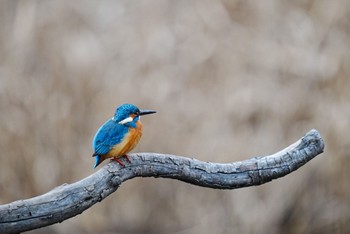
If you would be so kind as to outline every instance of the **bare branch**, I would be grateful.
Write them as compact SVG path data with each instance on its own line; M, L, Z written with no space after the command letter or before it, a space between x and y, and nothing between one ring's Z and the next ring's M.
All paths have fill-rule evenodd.
M232 189L262 184L286 175L297 169L305 164L317 155L323 152L324 142L317 130L311 130L304 137L280 152L264 157L255 157L244 161L229 163L220 163L204 162L180 156L150 153L139 153L130 155L132 162L122 169L118 163L110 163L92 175L72 184L64 184L43 195L24 200L20 200L0 206L0 233L16 233L31 230L64 221L81 213L96 203L101 201L116 190L123 182L136 177L159 177L177 179L195 185L217 189Z

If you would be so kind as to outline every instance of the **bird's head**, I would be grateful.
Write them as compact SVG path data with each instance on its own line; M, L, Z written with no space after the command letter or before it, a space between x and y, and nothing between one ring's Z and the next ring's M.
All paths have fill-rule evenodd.
M156 113L156 111L150 110L141 110L137 107L135 105L129 104L124 104L118 107L117 107L113 120L120 124L130 127L136 127L136 123L140 118L141 115L146 115Z

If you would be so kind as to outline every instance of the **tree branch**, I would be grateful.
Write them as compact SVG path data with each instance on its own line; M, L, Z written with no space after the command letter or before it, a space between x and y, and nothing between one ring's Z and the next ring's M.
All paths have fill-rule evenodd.
M262 184L286 175L302 166L317 155L323 152L324 142L317 130L311 130L300 140L281 151L272 155L263 157L256 157L243 161L228 163L220 163L204 162L194 159L172 155L149 153L139 153L130 155L132 163L123 168L117 163L109 163L95 173L73 184L64 184L43 195L24 200L20 200L0 206L0 233L16 233L31 230L64 221L81 213L96 203L101 201L116 190L123 182L136 177L158 177L176 179L195 185L217 189L232 189Z

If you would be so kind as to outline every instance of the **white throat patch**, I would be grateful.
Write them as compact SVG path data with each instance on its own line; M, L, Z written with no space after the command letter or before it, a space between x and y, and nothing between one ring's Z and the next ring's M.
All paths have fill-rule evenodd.
M133 118L131 117L127 117L129 118L126 118L118 122L118 124L120 124L124 125L125 124L133 121Z

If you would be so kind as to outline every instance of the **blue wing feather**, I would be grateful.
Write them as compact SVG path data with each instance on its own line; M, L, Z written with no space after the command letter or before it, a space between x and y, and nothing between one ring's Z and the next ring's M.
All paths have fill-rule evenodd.
M121 142L128 131L128 127L119 124L111 119L110 119L100 127L94 137L92 144L94 152L94 156L107 154L111 148Z
M96 157L95 155L95 163L93 167L95 168L101 163L100 159L101 161L101 156L97 155Z

